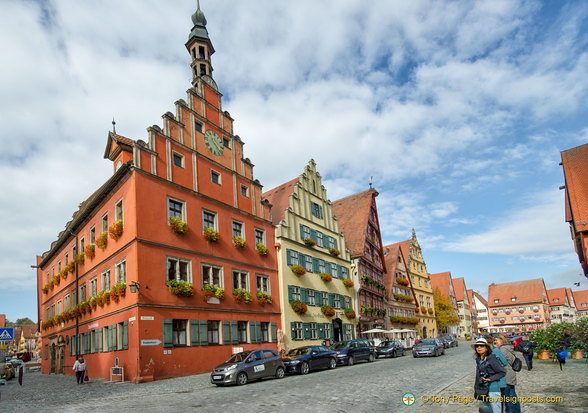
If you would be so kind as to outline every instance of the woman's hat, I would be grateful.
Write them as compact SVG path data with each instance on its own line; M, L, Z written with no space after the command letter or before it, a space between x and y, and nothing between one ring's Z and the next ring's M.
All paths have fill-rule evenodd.
M483 338L478 338L475 343L471 345L471 346L474 350L476 346L483 345L487 347L488 347L489 350L492 350L492 348L488 342Z

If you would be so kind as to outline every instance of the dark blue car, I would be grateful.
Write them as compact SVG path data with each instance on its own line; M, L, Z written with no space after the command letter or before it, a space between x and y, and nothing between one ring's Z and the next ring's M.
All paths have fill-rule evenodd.
M307 374L313 370L323 369L328 368L333 369L337 366L336 353L325 346L304 346L290 350L283 359L282 358L287 373Z

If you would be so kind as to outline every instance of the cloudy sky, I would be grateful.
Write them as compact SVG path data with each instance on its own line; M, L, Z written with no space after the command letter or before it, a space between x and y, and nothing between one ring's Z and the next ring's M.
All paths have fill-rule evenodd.
M466 285L486 295L488 283L543 277L549 289L579 282L586 288L564 218L563 176L559 152L588 142L588 4L584 1L463 1L257 0L201 0L215 50L213 76L224 95L223 106L235 119L235 132L246 142L245 153L255 165L254 174L268 190L299 175L310 158L316 161L331 201L368 188L370 178L380 194L377 200L384 243L407 240L415 228L430 273L450 271L454 277L465 277ZM0 220L5 233L0 239L0 311L13 321L24 316L37 321L35 257L47 250L81 203L111 175L113 165L103 158L107 135L114 116L118 134L146 141L146 127L162 123L161 118L190 86L189 56L185 46L197 1L106 0L98 1L0 0L0 41L3 59L0 68L0 111L2 118L0 165Z

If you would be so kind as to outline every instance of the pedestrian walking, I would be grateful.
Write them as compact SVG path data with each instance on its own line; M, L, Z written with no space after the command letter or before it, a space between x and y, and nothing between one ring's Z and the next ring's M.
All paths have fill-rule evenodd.
M555 354L560 366L560 370L562 370L562 365L565 364L568 353L567 349L571 346L571 331L569 327L564 330L564 335L562 339L558 344L555 350Z
M80 355L74 364L73 369L76 373L76 377L78 385L79 384L84 384L84 377L86 373L87 369L86 363L82 356Z
M474 395L476 399L480 400L484 403L479 409L479 413L501 413L501 407L500 397L501 397L499 382L505 377L506 372L496 357L492 352L493 348L484 338L479 338L472 346L475 351L474 358L476 362L476 377L474 387Z
M492 353L498 360L504 369L508 364L507 360L502 353L496 346L496 341L495 336L496 338L497 334L486 336L484 337L485 339L492 349ZM504 398L506 391L506 376L500 379L498 385L500 389L501 401L501 407L500 412L504 412L505 409Z
M521 362L517 357L514 351L514 347L507 338L502 334L497 334L494 336L496 348L500 351L507 361L507 365L505 366L506 374L505 378L506 384L504 395L505 396L504 403L506 413L521 413L521 408L515 389L517 379L516 377L516 373L513 367L517 362L518 366L518 370L520 370Z
M537 346L537 344L529 340L529 336L525 335L524 334L523 339L519 345L518 349L522 353L529 371L533 369L533 357L534 353L533 348Z

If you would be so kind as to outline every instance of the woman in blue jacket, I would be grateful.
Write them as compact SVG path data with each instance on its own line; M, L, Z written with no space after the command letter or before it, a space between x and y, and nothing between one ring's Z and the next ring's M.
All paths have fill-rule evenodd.
M479 338L472 346L475 350L476 369L475 394L476 398L485 404L479 410L483 412L501 413L501 391L500 386L501 380L506 376L506 371L496 357L492 352L493 348L484 338Z

